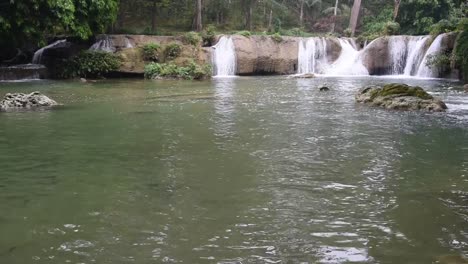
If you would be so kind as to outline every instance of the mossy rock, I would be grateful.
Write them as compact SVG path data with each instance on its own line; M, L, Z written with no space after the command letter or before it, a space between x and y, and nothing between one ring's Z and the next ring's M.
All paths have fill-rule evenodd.
M432 96L426 92L423 88L416 86L409 86L405 84L402 84L394 83L392 84L388 84L383 86L382 90L381 90L374 95L375 96L412 96L427 100L432 99L433 99L433 96Z
M360 103L365 103L374 106L382 107L387 109L404 110L422 110L434 112L440 112L445 111L447 107L444 102L435 98L429 94L420 87L416 86L409 86L405 84L398 84L397 83L384 85L383 87L368 87L360 90L356 97L356 101Z

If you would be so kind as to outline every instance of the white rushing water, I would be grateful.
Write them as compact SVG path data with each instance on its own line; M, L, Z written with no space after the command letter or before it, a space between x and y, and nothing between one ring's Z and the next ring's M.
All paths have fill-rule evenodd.
M427 64L428 60L429 60L430 56L438 55L442 52L441 48L441 44L445 34L440 34L442 35L437 36L425 54L419 67L417 72L417 76L420 77L437 77L438 75L437 69L433 67L429 67Z
M369 71L364 65L362 59L364 54L370 49L375 48L372 44L365 43L364 48L360 50L352 38L343 38L331 39L314 37L300 40L298 50L298 74L304 74L309 73L329 75L369 75ZM431 36L394 36L388 37L388 44L386 44L388 49L388 75L398 75L422 77L438 77L439 74L436 69L431 68L426 65L429 56L439 54L442 50L441 44L444 34L438 36L428 48ZM341 47L341 52L338 58L334 61L326 60L332 56L327 53L327 42L338 40ZM386 58L370 58L376 60Z
M298 74L317 73L321 73L329 66L327 58L327 44L325 38L309 38L305 39L302 39L299 44L298 65Z
M111 38L108 38L110 37L106 35L101 39L99 40L90 47L89 50L94 51L113 52L115 52L116 48L115 50L114 44Z
M430 38L430 36L421 36L417 37L414 37L410 39L407 49L408 49L408 56L406 61L406 65L404 71L404 75L408 76L415 75L418 68L421 62L425 52L425 48L424 48L426 43Z
M53 43L46 46L36 51L33 56L32 63L35 64L42 64L42 60L43 52L48 49L51 48L56 47L56 46L66 42L66 40L58 40Z
M340 55L336 61L324 72L324 74L331 75L369 75L369 73L365 66L362 63L360 52L356 48L356 44L353 45L354 40L346 39L338 39L342 49Z
M213 48L212 55L212 60L214 67L214 76L218 77L227 76L235 76L236 72L236 58L235 47L232 38L228 36L222 36L219 41L216 45L211 48Z
M403 74L405 66L406 61L407 47L407 37L405 36L393 36L389 38L388 45L390 59L391 65L391 75L398 75Z

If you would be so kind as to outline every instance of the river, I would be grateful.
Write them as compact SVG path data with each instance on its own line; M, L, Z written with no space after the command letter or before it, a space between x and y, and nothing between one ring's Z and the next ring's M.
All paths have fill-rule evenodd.
M348 263L430 263L468 255L468 94L462 92L461 83L443 80L404 79L406 83L421 86L448 103L448 113L434 113L387 111L356 104L353 95L362 86L403 81L396 78L358 77L327 77L312 79L289 79L285 77L244 77L218 79L202 82L174 81L106 80L85 84L73 81L37 81L0 84L0 93L40 91L65 105L53 111L13 112L0 114L0 263L11 264L38 263ZM317 89L324 84L332 90L322 93Z

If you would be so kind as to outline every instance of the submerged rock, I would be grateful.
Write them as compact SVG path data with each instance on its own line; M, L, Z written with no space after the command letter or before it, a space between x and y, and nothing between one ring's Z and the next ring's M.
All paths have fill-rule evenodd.
M325 86L321 87L318 89L321 91L330 91L330 88L329 88Z
M17 93L10 93L6 94L4 98L0 103L0 111L5 111L17 109L30 109L40 107L50 107L58 105L57 102L42 94L38 91L29 94Z
M465 92L468 92L468 84L465 84L463 87Z
M309 79L316 78L316 76L312 73L307 73L305 74L298 74L289 76L288 78L299 79Z
M429 94L420 87L414 86L409 86L405 84L388 84L382 87L368 87L360 90L355 98L358 103L363 103L388 109L405 110L422 110L436 112L446 111L447 107L444 102L435 98Z

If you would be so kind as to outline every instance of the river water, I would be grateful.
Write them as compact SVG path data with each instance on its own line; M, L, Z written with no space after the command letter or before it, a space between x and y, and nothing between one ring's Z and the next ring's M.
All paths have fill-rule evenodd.
M361 86L401 81L388 78L329 78L303 79L243 77L211 80L206 82L116 80L91 83L44 81L0 84L0 93L40 91L66 105L53 111L0 113L0 263L11 264L36 263L373 263L449 263L468 255L468 94L462 92L460 83L450 81L405 79L406 84L420 85L449 104L449 112L436 114L379 110L354 103L354 94ZM318 92L321 85L330 86L331 92Z

